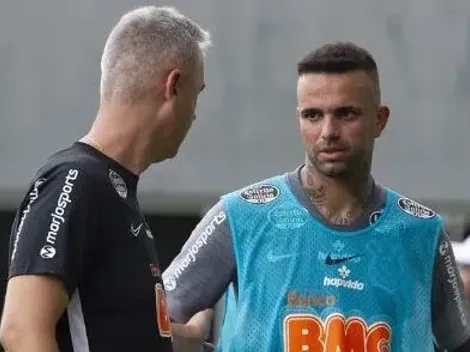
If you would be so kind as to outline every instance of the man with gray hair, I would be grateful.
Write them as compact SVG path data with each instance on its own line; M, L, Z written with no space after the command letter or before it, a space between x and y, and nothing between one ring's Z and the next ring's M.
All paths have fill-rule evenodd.
M101 65L100 107L95 121L87 135L67 148L56 153L38 170L19 208L11 230L9 276L0 333L1 342L8 352L93 351L172 351L172 334L154 239L137 201L136 193L139 175L151 165L175 156L193 121L199 92L204 88L204 55L211 43L209 34L196 23L173 8L148 6L131 11L124 15L111 32L104 48Z

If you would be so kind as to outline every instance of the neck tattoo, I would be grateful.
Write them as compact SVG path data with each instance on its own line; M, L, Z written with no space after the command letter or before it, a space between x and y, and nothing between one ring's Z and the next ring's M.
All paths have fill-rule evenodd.
M350 209L344 212L338 213L331 211L328 206L328 199L327 195L328 191L328 186L323 183L316 183L311 173L307 171L305 181L306 184L303 185L304 190L310 200L317 209L318 212L329 222L336 225L350 225L354 220L362 211L365 205L365 201L368 197L359 196L355 212Z

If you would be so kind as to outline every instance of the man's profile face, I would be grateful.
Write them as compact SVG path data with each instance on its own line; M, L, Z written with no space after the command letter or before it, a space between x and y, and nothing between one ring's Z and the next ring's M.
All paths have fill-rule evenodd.
M166 99L163 108L160 108L158 113L162 116L165 121L166 147L168 150L167 158L171 158L176 155L188 132L195 118L195 112L197 105L199 94L205 88L204 77L204 63L201 58L191 69L183 70L175 69L168 74L166 86Z
M388 116L388 108L377 106L378 97L374 81L365 71L353 71L339 74L321 73L312 73L301 75L298 80L297 89L297 115L299 119L301 137L306 151L308 160L317 171L329 177L340 177L350 175L357 171L370 166L375 137L376 139L385 126Z
M178 125L177 131L179 132L176 137L176 142L178 143L178 147L182 144L195 118L195 113L198 101L199 95L205 86L204 79L204 63L202 59L196 63L194 70L193 70L182 77L181 86L178 92L177 98L175 102L175 107L176 121Z

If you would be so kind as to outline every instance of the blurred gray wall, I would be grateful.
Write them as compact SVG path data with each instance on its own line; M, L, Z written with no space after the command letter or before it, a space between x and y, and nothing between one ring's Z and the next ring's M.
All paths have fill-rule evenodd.
M268 176L293 169L303 159L294 116L296 61L312 48L332 40L350 40L366 47L376 56L381 73L384 101L392 107L392 115L387 132L378 142L374 170L377 181L414 198L445 204L459 213L470 198L470 115L470 2L433 0L348 0L326 1L295 0L291 2L280 0L180 0L169 3L189 14L213 33L214 46L207 60L207 89L202 96L195 125L177 158L154 167L143 176L140 191L146 210L173 211L202 211L220 194ZM124 12L143 3L129 0L33 0L2 1L0 15L0 203L3 208L15 207L36 168L54 151L67 146L86 132L97 111L100 55L108 32Z

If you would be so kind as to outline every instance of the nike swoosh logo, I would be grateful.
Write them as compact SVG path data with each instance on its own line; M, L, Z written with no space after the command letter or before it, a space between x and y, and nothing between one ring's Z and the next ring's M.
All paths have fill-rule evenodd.
M275 254L271 251L269 251L267 257L268 261L273 263L281 260L289 258L293 256L293 254Z
M335 265L343 263L358 257L360 257L360 255L356 255L345 257L336 258L332 258L330 254L329 253L325 260L325 264L330 265Z
M136 228L134 228L134 224L131 224L131 233L136 237L138 236L142 227L143 223L139 223L141 224Z

